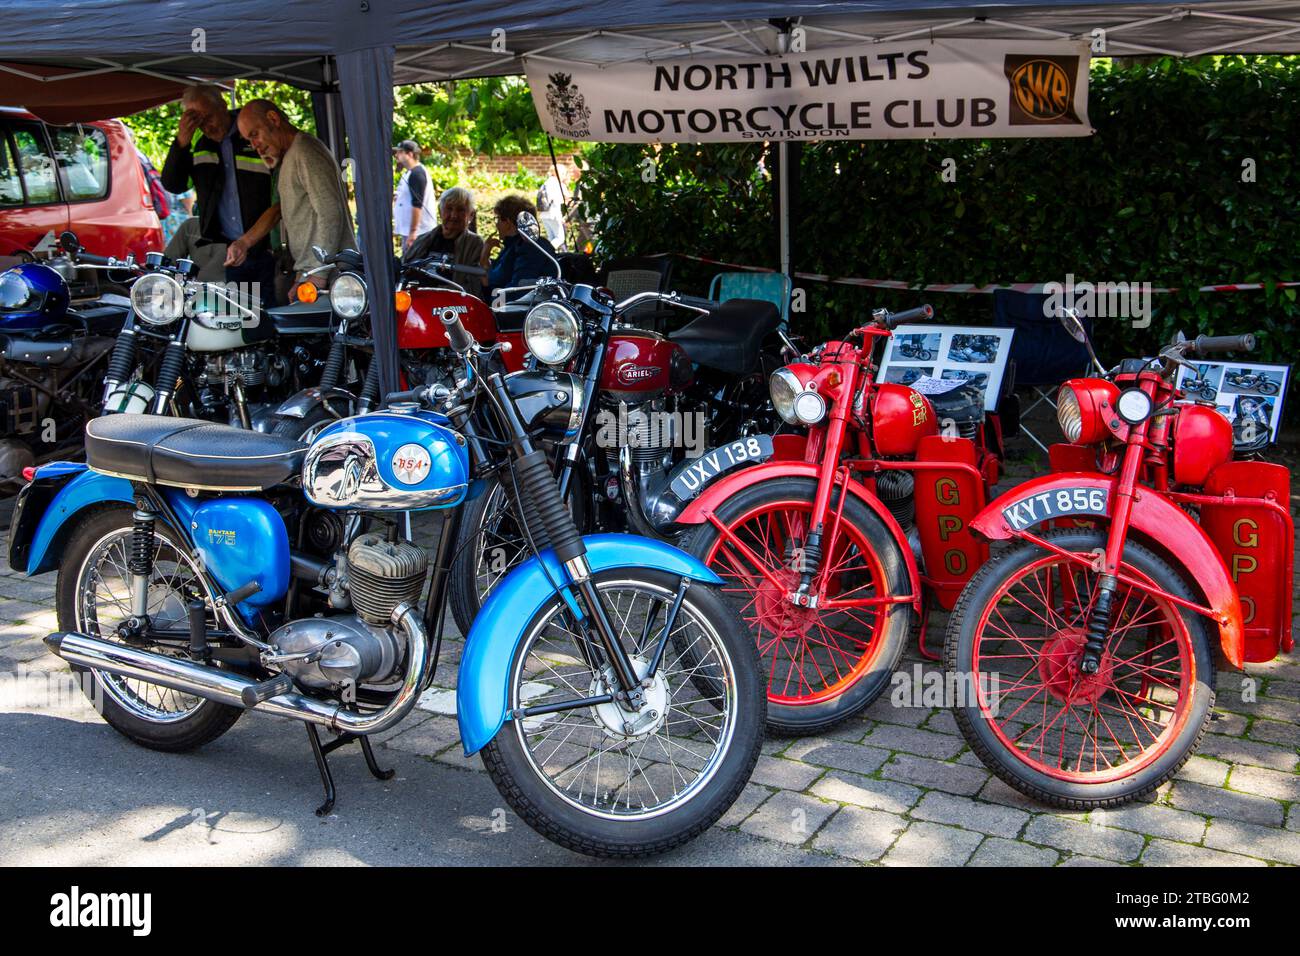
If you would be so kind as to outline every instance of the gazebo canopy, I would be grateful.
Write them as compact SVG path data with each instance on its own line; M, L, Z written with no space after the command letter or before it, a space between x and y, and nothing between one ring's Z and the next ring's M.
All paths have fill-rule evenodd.
M390 241L392 86L396 84L521 73L526 59L603 64L676 57L775 54L780 32L799 27L807 50L930 36L1025 40L1105 37L1095 56L1130 55L1300 52L1300 0L1081 3L1013 0L977 5L949 0L790 0L784 3L695 0L521 0L508 4L478 0L432 3L427 0L228 0L218 5L202 0L7 0L5 30L0 32L0 104L26 107L49 118L63 121L121 115L176 98L180 86L199 80L269 79L324 94L325 114L342 115L356 166L360 239L364 249L387 249ZM389 270L370 268L376 351L385 388L395 388L398 367ZM331 122L329 139L336 150L343 146L337 122Z

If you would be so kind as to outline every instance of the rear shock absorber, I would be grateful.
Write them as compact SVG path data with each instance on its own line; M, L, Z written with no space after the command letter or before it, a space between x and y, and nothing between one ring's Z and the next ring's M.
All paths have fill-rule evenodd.
M131 613L137 619L136 626L146 618L148 613L148 588L153 569L154 546L154 531L156 513L149 509L144 500L138 500L134 515L127 566L131 574L132 600Z

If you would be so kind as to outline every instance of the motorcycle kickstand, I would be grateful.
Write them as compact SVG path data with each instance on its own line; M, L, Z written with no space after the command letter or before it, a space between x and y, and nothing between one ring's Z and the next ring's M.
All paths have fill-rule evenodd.
M321 779L326 799L315 811L317 816L326 816L332 811L336 800L336 791L331 770L326 755L342 746L358 740L368 769L376 779L385 780L392 779L396 772L392 769L383 769L379 766L371 744L367 735L343 733L327 743L322 745L317 727L309 722L306 726L313 753Z

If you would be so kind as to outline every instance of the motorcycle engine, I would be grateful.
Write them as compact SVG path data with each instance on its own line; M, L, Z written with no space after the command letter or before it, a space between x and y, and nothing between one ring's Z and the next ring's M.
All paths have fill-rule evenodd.
M251 349L228 353L220 353L209 356L204 367L204 384L223 386L228 389L239 383L244 389L262 386L278 387L287 379L290 371L288 360L283 356Z
M304 654L306 659L284 662L284 670L300 685L320 689L337 690L347 686L382 683L395 675L402 665L406 650L404 634L390 625L392 610L402 603L417 605L427 569L427 552L407 541L389 541L381 531L359 536L348 549L344 576L355 614L309 617L286 624L271 635L271 642L280 654Z

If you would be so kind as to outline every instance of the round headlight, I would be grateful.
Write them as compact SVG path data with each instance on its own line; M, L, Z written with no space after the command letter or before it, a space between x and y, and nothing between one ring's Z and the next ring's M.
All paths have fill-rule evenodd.
M359 317L365 312L367 303L367 292L365 282L354 273L341 273L330 286L331 307L334 313L345 319L354 319Z
M770 376L769 387L774 409L783 420L790 424L798 424L799 420L795 414L794 405L796 397L803 391L803 385L789 368L779 368Z
M32 297L32 287L18 270L10 270L0 276L0 308L7 309L18 309L27 304Z
M132 306L137 316L147 324L157 326L167 325L180 317L184 310L185 298L184 291L179 281L164 273L152 273L140 277L132 286L130 295Z
M1077 443L1082 433L1082 414L1075 391L1069 385L1064 385L1059 389L1057 404L1058 422L1067 441L1071 443Z
M1150 416L1153 407L1151 398L1141 390L1134 387L1121 392L1116 401L1116 409L1122 419L1132 425L1139 424Z
M525 346L542 364L559 365L567 362L576 350L580 325L577 314L569 307L559 302L543 302L533 307L527 315L524 325Z
M793 405L793 411L796 418L805 425L815 425L824 418L826 411L826 403L824 399L818 392L811 390L806 390L799 393L795 398Z

